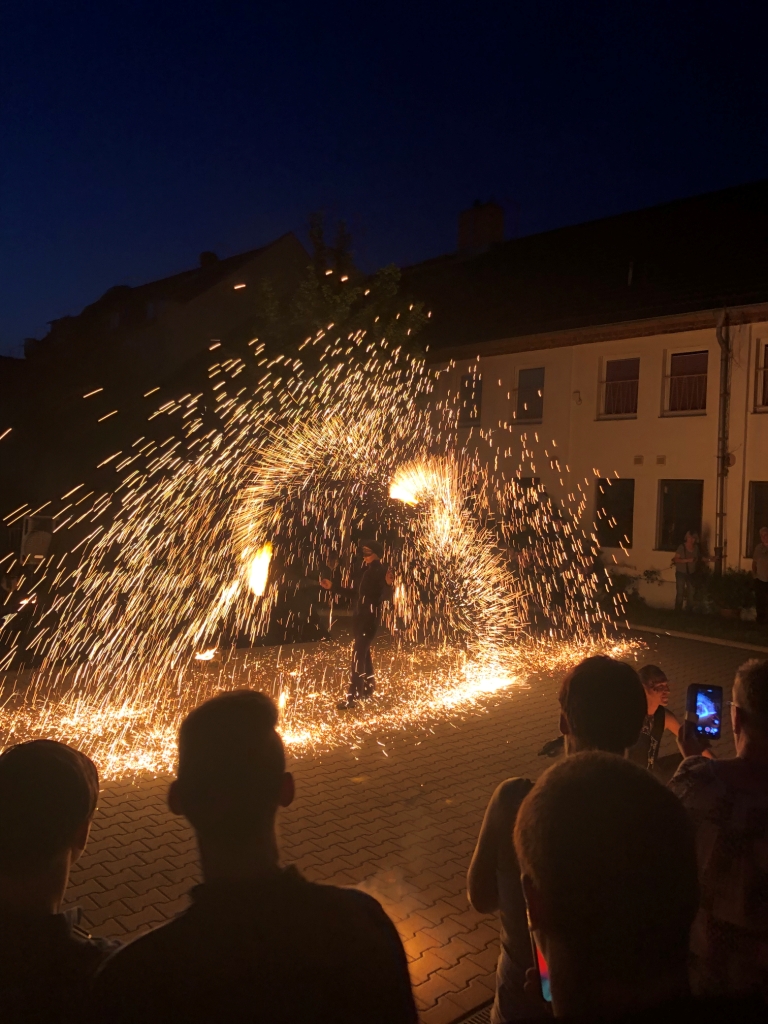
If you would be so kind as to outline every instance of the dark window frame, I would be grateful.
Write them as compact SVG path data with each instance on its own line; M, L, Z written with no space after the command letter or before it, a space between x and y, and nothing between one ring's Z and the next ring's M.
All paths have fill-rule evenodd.
M768 481L756 480L750 480L748 494L748 511L746 535L746 549L744 557L751 559L756 545L759 540L759 528L768 525L768 514L761 512L759 518L766 521L758 522L758 512L757 487L765 489L765 494L758 504L768 507Z
M701 536L703 517L704 480L693 478L666 478L658 480L657 517L656 539L655 550L662 551L675 551L683 541L686 531L693 530ZM683 488L674 485L697 484L699 511L693 513L681 511L677 514L681 521L671 525L669 529L665 529L665 509L667 490L670 486L682 493ZM688 489L693 491L692 487Z
M706 415L709 368L709 349L696 349L669 353L668 372L665 378L664 414L673 416L680 415ZM706 370L692 373L679 371L686 368L680 364L682 360L692 361L697 357L705 356ZM675 373L676 365L679 369Z
M515 392L515 421L525 423L539 423L543 421L545 387L546 381L546 366L541 366L519 368L517 376L517 386ZM537 384L521 386L521 379L524 374L531 374L541 372L541 384ZM520 406L530 405L534 407L526 409Z
M600 382L600 404L599 417L604 419L637 418L640 368L640 356L621 357L617 356L603 360L602 375ZM619 376L612 378L613 371L609 368L620 364L636 364L636 377Z
M755 386L755 410L761 412L768 411L768 340L760 339L758 343L759 346L757 352Z
M598 478L596 484L595 524L599 544L601 548L613 548L632 549L633 543L635 478L623 477L619 478ZM612 527L611 520L616 524Z

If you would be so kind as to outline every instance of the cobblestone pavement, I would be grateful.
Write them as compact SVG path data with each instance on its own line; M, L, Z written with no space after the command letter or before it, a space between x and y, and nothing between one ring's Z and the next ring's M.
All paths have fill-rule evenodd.
M340 751L291 762L298 794L293 806L280 814L280 836L284 860L294 862L311 880L358 887L376 896L396 923L407 952L418 1006L425 1024L448 1024L493 996L499 931L494 916L477 914L467 906L465 875L487 800L498 782L513 775L535 777L552 762L536 756L542 743L557 734L557 679L547 678L507 694L483 712L438 725L430 735L404 734L382 747L373 740L360 752ZM188 889L198 881L195 844L188 826L165 808L166 780L106 783L87 851L73 873L68 900L83 907L86 925L96 934L130 939L170 918L186 906ZM672 681L671 709L682 715L686 686L693 681L726 685L728 698L735 668L753 653L689 640L643 635L647 650L638 651L638 663L652 661L662 666ZM730 731L717 748L721 757L732 753ZM661 755L674 751L670 737L666 737Z

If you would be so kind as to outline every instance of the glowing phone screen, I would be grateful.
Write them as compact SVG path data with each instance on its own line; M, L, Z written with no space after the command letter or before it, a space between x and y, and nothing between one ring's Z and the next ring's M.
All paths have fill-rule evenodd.
M541 980L541 990L543 998L548 1002L551 1002L551 994L549 972L546 960L537 946L536 948L537 964Z

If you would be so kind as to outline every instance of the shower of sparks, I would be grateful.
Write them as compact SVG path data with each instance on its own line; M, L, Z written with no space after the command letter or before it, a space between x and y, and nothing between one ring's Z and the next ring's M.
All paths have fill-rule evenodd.
M597 650L621 651L609 633L619 607L605 606L605 585L581 522L586 506L581 484L557 510L534 480L536 443L509 423L479 434L462 446L458 443L459 397L437 393L438 370L359 331L343 340L321 331L311 341L307 367L299 358L264 357L262 344L248 349L262 376L249 388L236 379L248 366L239 356L210 366L211 394L170 399L148 417L180 414L177 430L163 442L142 438L108 462L121 479L111 492L81 494L82 484L65 494L53 516L55 532L88 524L88 532L65 556L42 559L31 574L30 595L47 594L26 647L38 656L35 672L10 673L20 636L6 626L6 699L0 711L0 745L43 735L69 741L94 757L105 777L172 770L177 729L182 717L201 700L223 689L250 686L269 692L278 703L282 733L289 747L299 751L360 743L364 736L431 722L478 707L543 670L556 671ZM323 600L318 583L320 569L334 554L348 561L364 526L373 520L396 575L393 599L382 616L391 638L377 642L377 696L354 715L339 716L334 707L346 684L350 649L336 642L263 647L258 644L280 612L287 579L312 597L302 613L311 618ZM219 426L204 433L203 405L214 406ZM231 636L254 646L233 649Z

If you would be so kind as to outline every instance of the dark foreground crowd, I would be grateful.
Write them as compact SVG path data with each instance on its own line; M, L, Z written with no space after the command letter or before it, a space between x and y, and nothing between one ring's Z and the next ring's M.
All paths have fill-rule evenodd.
M666 680L657 667L639 676L630 666L602 656L584 660L564 680L560 694L560 724L566 755L535 782L514 778L500 784L489 803L468 875L469 900L478 911L500 913L501 943L493 1021L524 1020L726 1022L765 1021L768 990L768 662L748 661L735 676L731 714L737 757L721 761L708 756L685 725L676 730L663 711ZM243 690L218 696L191 712L179 733L178 773L169 790L169 808L187 818L195 831L204 882L192 889L190 906L175 919L125 946L91 937L78 926L76 913L61 910L72 866L85 849L100 787L95 766L85 755L58 742L41 740L10 747L0 757L0 1022L105 1022L125 1024L184 1021L406 1024L417 1019L403 947L394 926L375 899L361 892L308 882L294 868L281 866L275 828L277 810L292 803L295 782L287 769L274 705L264 694ZM665 726L677 734L683 760L667 787L657 777L654 746ZM529 925L550 972L551 1005L544 1002L532 955Z

